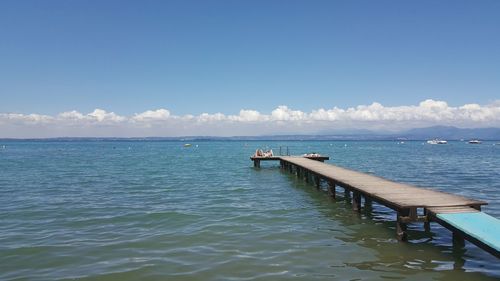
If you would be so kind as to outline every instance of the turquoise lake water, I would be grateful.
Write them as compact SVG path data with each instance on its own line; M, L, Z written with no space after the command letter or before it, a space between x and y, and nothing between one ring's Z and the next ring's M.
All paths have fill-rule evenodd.
M261 169L254 169L248 157L258 148L271 147L276 153L280 146L288 146L292 154L318 152L331 157L330 163L404 182L488 201L483 211L500 219L500 146L488 141L476 146L462 142L451 142L447 145L429 145L418 142L312 141L200 141L185 149L182 142L156 141L78 141L56 142L34 141L0 141L0 280L47 280L80 278L86 280L366 280L393 279L424 280L497 280L500 276L500 264L496 258L468 243L464 249L452 248L450 231L432 223L432 233L425 233L421 224L410 225L409 243L398 243L395 237L395 212L375 204L372 213L354 213L340 195L336 201L290 174L280 171L278 163L263 163Z

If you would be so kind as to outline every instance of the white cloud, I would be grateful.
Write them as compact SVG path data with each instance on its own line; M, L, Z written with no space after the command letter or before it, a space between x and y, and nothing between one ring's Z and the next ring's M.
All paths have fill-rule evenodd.
M107 112L101 109L95 109L94 111L89 113L85 115L75 110L71 111L65 112L58 114L56 119L60 121L93 121L98 123L111 122L120 122L128 120L126 117L117 115L113 112Z
M239 115L230 115L227 119L234 121L247 122L251 122L264 121L263 117L258 111L254 110L249 110L244 109L240 110Z
M210 114L206 113L203 113L196 118L195 119L199 122L211 122L224 121L227 119L225 115L221 113Z
M159 109L155 110L149 110L139 114L136 114L130 119L134 121L144 122L157 120L159 121L163 120L167 120L170 116L170 111L165 109Z
M299 121L306 120L308 116L307 114L301 111L297 110L292 110L287 107L287 106L282 105L277 108L271 112L271 118L272 120L281 121Z
M362 105L344 109L336 107L314 110L309 113L292 109L284 105L279 106L267 115L251 109L241 109L238 115L226 115L222 113L203 113L199 115L174 115L167 109L150 110L127 117L100 109L84 114L74 110L61 113L55 116L36 114L0 113L0 137L75 136L163 136L186 135L250 135L292 133L314 133L327 130L342 129L379 129L392 130L435 125L452 125L460 127L473 127L500 126L500 100L487 105L470 104L454 107L443 101L428 99L416 105L387 107L375 102L369 105Z
M47 123L52 121L53 117L45 115L35 114L30 114L8 113L0 113L0 124L3 123L19 123L34 124Z
M74 110L73 111L65 112L61 113L58 115L59 119L76 120L81 120L85 118L85 116L79 112L78 112Z
M124 121L128 118L115 114L114 112L109 112L109 113L104 110L100 109L95 109L95 110L87 115L88 116L99 122L104 122L108 121L113 122L119 122Z

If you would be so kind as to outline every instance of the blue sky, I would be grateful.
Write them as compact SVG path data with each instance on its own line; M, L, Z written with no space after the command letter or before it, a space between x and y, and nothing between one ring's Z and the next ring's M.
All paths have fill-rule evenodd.
M164 108L177 115L211 113L238 114L242 108L269 113L280 105L307 112L322 108L349 108L376 102L388 107L417 105L428 99L447 102L449 106L461 106L469 103L490 104L500 99L500 1L281 1L7 1L0 1L0 113L41 114L54 116L65 111L91 112L98 108L126 115Z

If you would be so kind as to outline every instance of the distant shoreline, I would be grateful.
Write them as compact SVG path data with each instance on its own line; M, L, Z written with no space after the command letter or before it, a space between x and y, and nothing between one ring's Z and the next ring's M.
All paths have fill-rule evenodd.
M86 137L76 138L72 137L52 138L0 138L0 142L16 142L23 141L44 142L48 141L55 142L76 142L80 141L97 142L110 142L114 141L135 142L145 141L154 142L198 142L221 141L283 141L385 141L389 142L422 141L427 141L429 138L415 139L404 139L382 138L374 138L324 137L307 136L299 137L284 137L275 136L271 137L194 137L156 137L136 138L132 137L128 138L124 137L123 138L111 137ZM447 141L458 142L466 142L470 139L446 139ZM500 141L500 137L499 139L480 139L483 141L493 142Z
M53 137L34 137L22 138L0 137L0 141L13 140L72 141L84 140L91 141L111 141L115 140L128 141L234 141L326 141L396 141L424 141L437 138L452 141L478 139L484 141L500 141L500 128L459 128L451 126L432 126L434 127L417 128L399 132L387 132L363 130L358 130L340 131L320 132L313 134L295 134L240 136L186 136L164 137L155 136L143 137L74 137L67 136Z

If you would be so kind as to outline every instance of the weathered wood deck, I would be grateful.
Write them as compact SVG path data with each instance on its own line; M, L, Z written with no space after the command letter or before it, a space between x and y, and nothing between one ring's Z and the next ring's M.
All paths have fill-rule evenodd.
M290 156L278 156L271 160L279 160L281 168L293 173L309 182L313 182L319 188L322 180L328 183L328 192L332 197L336 197L336 186L342 187L346 198L352 198L352 209L360 212L363 201L365 208L370 208L373 201L397 211L396 229L397 239L407 241L407 223L416 222L423 222L426 230L430 230L430 221L438 222L452 231L454 243L462 244L464 238L500 258L499 245L491 245L497 243L491 237L478 230L464 228L455 221L461 221L459 216L448 216L448 214L462 214L467 217L474 213L480 213L481 206L487 204L486 202L430 189L396 182L372 175L324 163L318 159L308 159L304 157ZM500 234L500 221L492 217L489 221L496 221L493 227Z
M347 169L332 165L310 160L302 157L297 157L285 156L279 158L288 164L292 164L335 184L349 189L354 192L359 192L362 196L367 196L395 210L401 210L418 208L441 207L468 206L478 209L482 205L488 204L486 202L470 199L460 196L451 194L395 182L375 176Z

